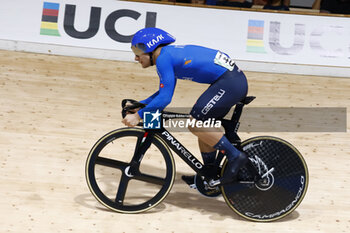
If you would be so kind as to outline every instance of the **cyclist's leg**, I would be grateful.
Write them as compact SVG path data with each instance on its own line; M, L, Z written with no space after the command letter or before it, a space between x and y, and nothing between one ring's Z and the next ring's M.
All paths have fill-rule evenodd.
M245 75L241 72L237 74L233 72L227 72L213 84L202 94L193 108L191 114L196 120L206 120L212 118L221 118L229 112L230 108L246 96L247 90L247 83ZM235 175L239 168L245 163L247 159L245 155L233 146L223 134L223 133L217 130L211 130L195 127L189 127L190 131L198 137L200 141L215 149L225 151L227 159L230 160L222 182L229 182L229 179Z
M198 138L198 141L199 147L203 161L203 162L205 165L210 164L215 162L216 154L217 154L217 150L202 141ZM184 175L181 177L183 181L184 181L192 188L196 188L195 181L195 176L193 175Z
M191 116L197 120L204 121L208 119L217 119L222 118L228 113L232 106L233 106L245 97L247 93L248 86L246 78L243 72L237 72L237 68L232 72L227 71L200 96L190 112ZM216 144L223 135L220 129L190 127L189 129L204 143L212 147Z
M199 138L198 140L199 148L201 153L204 164L208 164L216 162L215 161L216 153L217 153L216 149L215 149L202 141Z

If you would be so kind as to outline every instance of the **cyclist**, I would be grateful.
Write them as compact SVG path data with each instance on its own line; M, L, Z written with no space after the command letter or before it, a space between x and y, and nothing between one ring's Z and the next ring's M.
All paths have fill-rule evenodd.
M129 114L121 121L126 125L132 127L138 124L143 117L143 113L155 109L163 110L171 101L176 85L177 79L185 79L200 83L210 84L209 88L200 96L190 112L191 117L198 121L202 121L214 118L222 118L229 112L230 108L244 98L247 94L248 86L246 78L243 72L239 69L228 55L217 50L195 45L169 45L176 41L173 36L166 32L158 28L146 28L138 31L132 38L131 47L135 55L135 60L139 62L143 68L146 68L155 65L160 79L159 90L148 98L144 100L140 101L148 106L142 109L138 109L137 114ZM224 174L220 181L221 185L234 180L239 168L247 162L247 155L235 148L221 132L190 126L189 130L198 137L199 146L203 159L204 164L209 164L214 162L218 150L224 152L228 160L228 164ZM186 183L190 185L194 183L194 176L183 176L182 178Z

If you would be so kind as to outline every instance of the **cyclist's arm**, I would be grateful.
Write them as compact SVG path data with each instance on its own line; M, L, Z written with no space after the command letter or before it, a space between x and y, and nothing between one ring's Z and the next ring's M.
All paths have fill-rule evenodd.
M145 99L141 101L138 102L140 102L147 105L148 104L159 94L159 90L152 95L146 99Z
M173 67L169 60L164 58L160 59L162 57L158 57L157 62L157 71L160 78L160 82L158 94L154 98L146 107L138 111L139 116L143 119L143 113L149 111L156 111L157 109L162 110L171 102L174 91L175 90L176 80L174 72Z

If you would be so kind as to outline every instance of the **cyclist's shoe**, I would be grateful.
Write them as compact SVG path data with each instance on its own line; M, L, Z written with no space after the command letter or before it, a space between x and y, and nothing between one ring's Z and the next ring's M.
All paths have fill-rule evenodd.
M222 178L220 178L220 183L222 184L226 184L231 182L235 180L239 169L247 163L248 159L247 155L243 152L241 152L238 157L232 160L233 161L228 161L227 165Z
M195 189L197 188L195 184L195 176L188 176L184 175L180 178L182 178L182 180L186 182L190 187L191 188Z

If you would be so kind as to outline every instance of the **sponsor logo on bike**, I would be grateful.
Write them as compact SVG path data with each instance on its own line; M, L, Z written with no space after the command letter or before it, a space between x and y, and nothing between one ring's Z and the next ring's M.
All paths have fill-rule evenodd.
M262 214L256 214L249 212L245 212L245 215L249 217L260 219L269 219L273 218L277 216L280 216L289 211L295 206L297 205L303 193L303 192L305 185L305 178L304 176L300 176L300 185L298 191L295 196L293 201L287 206L283 209L277 212L270 214L260 215Z
M157 111L154 111L144 112L144 118L143 127L146 129L160 129L161 127L161 114L158 109Z
M264 142L265 141L260 141L260 143L250 143L243 147L243 151L246 151L252 148L259 146L263 146Z
M200 169L204 166L189 152L173 137L166 131L165 131L161 134L164 135L169 142L174 146L175 146L177 150L181 152L181 154L189 160L193 165L199 169Z

